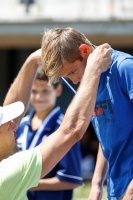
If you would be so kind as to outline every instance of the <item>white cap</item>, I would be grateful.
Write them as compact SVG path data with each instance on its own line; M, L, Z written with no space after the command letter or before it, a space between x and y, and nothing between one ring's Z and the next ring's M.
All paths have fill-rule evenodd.
M24 104L22 102L18 101L18 102L13 103L3 107L0 107L0 126L5 123L12 120L13 119L14 119L23 113L24 109Z

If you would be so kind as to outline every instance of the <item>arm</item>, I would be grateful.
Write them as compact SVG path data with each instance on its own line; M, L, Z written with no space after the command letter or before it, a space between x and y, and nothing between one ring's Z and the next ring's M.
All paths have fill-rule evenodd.
M102 198L102 187L106 176L107 170L108 169L107 162L103 155L102 150L100 144L99 147L97 159L97 161L94 173L92 180L92 185L88 199L89 200L101 200Z
M36 73L38 67L41 63L41 50L37 50L28 57L20 70L20 71L15 79L8 92L5 99L4 104L4 105L8 105L9 104L17 101L21 101L24 103L25 109L24 113L20 116L18 118L14 119L14 122L18 125L24 115L27 110L29 103L30 96L32 85L33 84Z
M40 180L38 186L34 188L30 189L31 190L36 191L45 190L43 191L48 190L46 191L52 190L50 191L55 190L53 191L57 190L55 191L62 190L67 190L76 188L76 187L80 185L73 183L65 181L60 180L56 177L51 177L53 178L42 179Z
M48 179L49 175L47 175L47 178L42 179L39 181L39 185L37 187L30 189L35 191L40 190L55 190L66 190L73 189L81 185L82 184L82 180L81 163L81 159L80 144L78 141L60 161L59 161L55 177L51 177L49 178Z
M51 135L40 144L40 148L41 150L43 167L42 168L42 176L46 175L61 159L75 143L81 139L86 130L91 119L95 103L96 95L99 82L99 78L101 73L106 70L107 70L111 63L111 59L110 54L112 50L112 49L108 48L108 44L104 44L95 49L92 54L88 57L86 69L80 85L77 92L67 110L62 123L58 130Z
M133 179L132 179L127 188L125 192L121 197L120 200L130 200L131 199L132 200L133 198Z

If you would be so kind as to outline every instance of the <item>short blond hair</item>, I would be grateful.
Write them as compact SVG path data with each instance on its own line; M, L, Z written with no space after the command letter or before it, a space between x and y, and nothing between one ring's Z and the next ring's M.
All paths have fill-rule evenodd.
M81 59L80 50L79 52L79 47L81 44L85 44L90 45L90 41L85 37L85 35L74 29L67 27L69 28L59 29L61 28L52 29L44 33L42 40L42 44L41 48L42 52L42 62L43 68L45 72L48 77L50 83L52 83L57 82L59 78L59 74L63 66L67 63L72 63L76 61L77 60Z

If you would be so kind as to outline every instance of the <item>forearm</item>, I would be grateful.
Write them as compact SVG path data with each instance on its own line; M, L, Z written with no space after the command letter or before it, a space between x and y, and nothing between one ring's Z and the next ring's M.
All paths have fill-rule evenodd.
M62 124L62 128L65 124L66 130L68 127L69 132L71 131L72 135L73 133L75 134L76 132L77 141L81 139L86 130L86 128L90 122L94 109L97 91L98 86L99 82L100 74L95 74L91 69L90 72L85 72L84 76L81 83L79 87L76 95L72 101L71 104L67 110ZM67 120L70 119L72 120ZM75 123L75 127L74 125Z
M94 173L92 180L92 185L89 195L88 200L101 200L102 198L103 191L103 187L102 187L106 176L107 170L107 163L102 153L102 151L100 146L99 144L99 149L97 159L97 161Z
M39 190L47 191L51 191L56 190L54 191L63 190L75 189L73 188L80 186L77 184L73 183L59 180L57 177L52 177L54 178L41 179L39 182L38 186L30 189L30 190L39 191L37 190L41 191Z
M33 82L35 77L36 71L38 67L37 59L34 57L34 53L28 57L23 65L14 81L11 86L8 92L4 101L4 105L5 105L18 101L22 101L24 103L25 109L24 113L21 116L14 120L17 125L19 123L21 119L24 115L27 110L27 108L29 104L30 95Z
M97 161L93 177L92 181L92 185L99 185L101 187L103 184L106 177L107 171L108 169L108 165L106 159L105 159L103 154L102 151L100 144L99 143L99 148L98 152Z

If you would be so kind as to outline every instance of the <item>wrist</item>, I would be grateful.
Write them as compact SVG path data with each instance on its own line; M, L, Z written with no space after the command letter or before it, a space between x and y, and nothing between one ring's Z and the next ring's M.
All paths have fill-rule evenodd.
M33 56L32 57L32 53L27 59L26 61L27 65L34 68L35 69L37 69L39 66L37 59Z
M34 52L31 54L30 55L27 59L27 62L36 67L37 69L40 65L41 67L41 59L40 50L36 50L38 51Z
M95 186L102 188L100 187L102 187L104 182L103 179L92 179L92 185Z
M102 71L100 67L94 67L94 66L93 64L91 68L91 66L85 68L85 72L84 75L88 77L88 75L95 78L96 79L98 79L103 71Z

